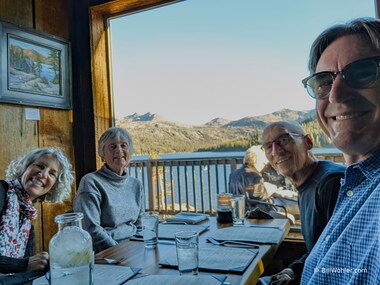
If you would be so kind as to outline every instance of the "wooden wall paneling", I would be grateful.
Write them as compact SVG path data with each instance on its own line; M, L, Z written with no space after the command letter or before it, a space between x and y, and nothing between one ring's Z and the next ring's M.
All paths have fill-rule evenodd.
M100 13L95 9L91 9L90 15L91 25L91 36L92 79L94 114L95 137L99 138L106 129L112 126L112 115L110 82L109 57L107 36L107 25L102 13ZM97 169L103 164L98 156L97 159ZM96 139L96 149L98 147Z
M72 8L71 0L35 0L35 7L36 29L43 31L62 38L69 40L70 35L70 31Z
M41 119L39 123L39 147L55 146L61 148L74 166L73 135L72 110L61 110L49 108L40 108L40 113ZM71 1L51 0L35 0L35 29L56 36L69 40L71 15L72 11ZM72 200L75 190L74 185L71 199L62 204L54 204L42 202L40 215L41 219L43 233L42 240L42 249L47 251L49 242L52 236L56 233L57 228L53 218L57 215L72 210Z
M73 22L71 26L72 69L73 83L73 118L74 124L73 128L75 153L76 177L76 186L84 174L96 170L96 153L95 142L97 139L95 136L93 100L92 89L90 40L89 9L88 0L79 0L73 2Z
M24 108L23 106L8 104L0 104L0 155L0 176L1 178L5 177L5 171L10 161L32 149L38 147L38 123L35 121L26 121L24 118Z
M0 134L0 163L1 177L4 177L6 169L10 161L32 149L37 148L39 145L38 139L39 133L39 125L38 121L26 121L24 117L24 106L18 105L0 103ZM0 18L3 20L13 24L29 28L33 28L34 24L34 9L33 0L0 0ZM35 235L35 250L39 252L42 248L41 223L41 216L33 222L38 234Z
M32 121L25 121L23 115L23 107L18 105L0 103L0 134L0 171L1 177L4 177L7 166L10 161L29 150L38 146L38 125ZM33 26L33 9L32 0L0 0L0 19L16 25L22 25L29 28Z
M42 204L41 202L37 202L36 204L35 202L35 206L38 211L39 215L38 219L33 222L34 230L34 242L33 246L34 246L33 250L35 254L43 251L43 224L42 222L43 216L41 215L42 211Z
M52 146L59 147L67 156L73 165L74 166L72 127L71 112L65 110L43 109L41 111L40 131L39 142L40 147ZM59 214L72 210L72 202L75 192L75 182L72 188L72 198L62 204L55 204L44 202L43 201L40 215L43 223L43 249L47 251L49 242L56 231L56 225L54 221L54 217Z
M33 27L33 0L0 0L0 18L5 21L10 22L17 25L20 25L31 28Z

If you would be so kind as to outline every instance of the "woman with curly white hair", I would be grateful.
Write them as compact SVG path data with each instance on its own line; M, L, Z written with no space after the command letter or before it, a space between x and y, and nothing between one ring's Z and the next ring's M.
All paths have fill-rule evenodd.
M10 163L6 171L6 180L1 180L0 191L0 273L13 273L29 271L45 272L48 268L49 261L49 256L47 252L42 252L33 256L32 249L33 239L32 220L36 219L38 214L37 210L34 206L33 202L39 199L51 202L62 202L70 196L73 179L72 166L62 151L54 147L47 147L35 149L22 156L17 158Z

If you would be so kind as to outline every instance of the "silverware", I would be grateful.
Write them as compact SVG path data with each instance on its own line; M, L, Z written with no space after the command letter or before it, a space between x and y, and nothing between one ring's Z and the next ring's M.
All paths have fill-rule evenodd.
M244 227L257 228L270 229L274 229L282 231L281 228L274 226L270 226L258 225L254 225L244 224L242 225L232 225L235 227Z
M179 222L175 221L165 221L160 224L177 224L188 225L188 223L184 222L177 221Z
M164 244L175 245L175 241L173 240L168 240L158 239L158 244ZM144 241L143 237L140 237L134 236L129 238L130 241Z
M213 244L215 245L222 246L231 246L240 247L255 248L259 248L259 246L251 243L238 241L234 241L230 240L222 241L220 242L211 237L208 237L207 240Z
M126 258L119 259L107 258L101 257L97 257L96 256L95 261L103 261L107 263L108 264L118 264L124 260Z

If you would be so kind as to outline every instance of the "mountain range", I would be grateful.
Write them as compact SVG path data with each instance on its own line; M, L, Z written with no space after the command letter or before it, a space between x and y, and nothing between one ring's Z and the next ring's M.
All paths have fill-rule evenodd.
M202 125L187 125L176 122L169 121L157 114L154 114L149 112L141 115L136 113L120 118L116 119L116 126L122 127L126 129L131 133L134 142L135 154L171 153L182 152L207 151L218 150L218 151L231 150L241 151L254 144L260 144L262 130L269 123L277 121L296 121L302 124L306 131L312 134L317 145L323 146L327 146L329 142L320 129L317 124L315 116L315 110L298 111L287 109L283 109L272 113L260 116L245 117L238 120L230 120L223 118L215 118L208 122Z
M238 120L233 121L223 118L215 118L208 122L202 126L217 127L226 127L249 126L256 126L265 127L269 123L277 121L296 121L300 123L308 119L315 117L315 110L299 111L287 109L283 109L269 114L259 116L245 117ZM148 112L141 115L137 113L123 117L124 118L120 119L128 122L143 122L170 123L174 124L183 125L175 122L171 122L166 120L160 115Z

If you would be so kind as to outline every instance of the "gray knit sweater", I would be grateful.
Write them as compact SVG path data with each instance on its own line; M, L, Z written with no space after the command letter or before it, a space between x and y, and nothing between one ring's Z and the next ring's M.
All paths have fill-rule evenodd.
M136 233L136 227L140 226L141 218L145 210L144 197L144 192L141 182L137 179L126 175L120 176L104 165L102 168L95 172L85 175L81 180L73 204L73 208L75 212L82 212L84 215L82 227L91 234L93 241L93 246L96 253L114 245L120 241L128 238L132 236Z

